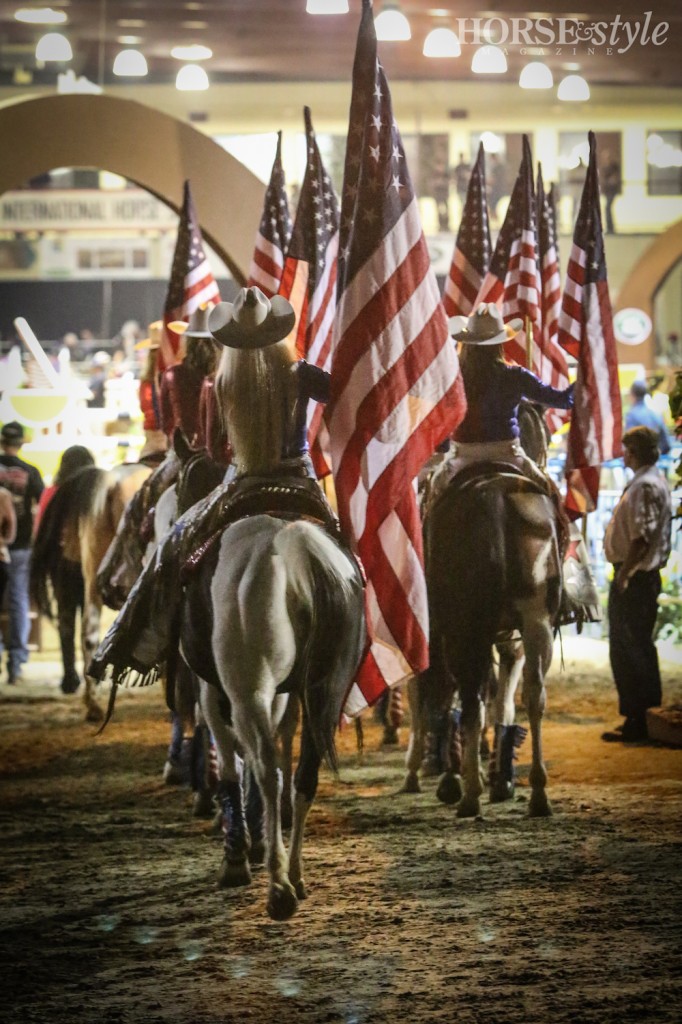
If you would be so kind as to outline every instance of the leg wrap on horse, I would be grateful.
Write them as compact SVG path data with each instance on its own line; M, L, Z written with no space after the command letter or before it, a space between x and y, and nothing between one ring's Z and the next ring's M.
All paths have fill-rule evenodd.
M239 779L235 781L221 781L218 786L217 797L223 812L223 828L225 839L225 855L227 859L242 860L249 847L249 838L244 809L242 781Z
M521 746L527 735L527 729L519 725L496 725L493 753L489 767L490 802L501 802L511 798L514 792L515 776L514 762L516 758L516 752Z

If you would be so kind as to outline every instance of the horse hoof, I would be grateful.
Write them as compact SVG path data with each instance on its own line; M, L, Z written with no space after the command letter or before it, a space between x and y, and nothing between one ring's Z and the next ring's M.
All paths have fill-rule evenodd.
M87 706L85 721L89 723L98 723L103 721L104 717L104 713L98 705L93 703Z
M551 817L553 813L551 805L544 791L536 793L532 793L529 804L529 817Z
M64 675L60 685L62 693L67 694L73 694L79 689L81 681L79 676L77 674L73 675Z
M262 866L265 859L265 842L261 839L253 841L248 855L249 863L253 866Z
M461 780L456 776L446 773L440 779L436 792L438 800L448 805L453 805L458 803L462 798L462 791Z
M504 802L512 799L514 795L514 784L503 780L500 780L490 785L490 803L497 803Z
M198 790L195 794L193 799L192 816L197 818L212 819L214 815L215 807L211 793L207 790Z
M307 892L304 880L300 879L294 886L296 895L298 900L305 900L307 897Z
M478 798L471 798L463 797L457 807L457 818L475 818L481 815L481 806Z
M296 894L292 886L288 884L286 885L273 884L271 886L267 906L268 915L274 920L283 921L291 918L296 911L298 904Z
M232 888L244 886L250 884L252 879L251 872L247 859L236 861L223 857L218 878L218 884L220 888Z
M409 771L406 776L402 786L398 792L409 794L421 792L421 787L417 773L413 771Z
M399 731L396 727L388 726L384 728L381 743L382 746L399 746Z

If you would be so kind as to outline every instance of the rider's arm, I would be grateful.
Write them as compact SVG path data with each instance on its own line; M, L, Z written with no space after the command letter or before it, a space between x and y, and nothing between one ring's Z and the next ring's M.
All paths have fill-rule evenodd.
M572 408L574 400L574 384L570 384L566 389L557 389L544 383L531 372L523 368L518 367L521 384L522 396L530 400L552 408L567 409Z

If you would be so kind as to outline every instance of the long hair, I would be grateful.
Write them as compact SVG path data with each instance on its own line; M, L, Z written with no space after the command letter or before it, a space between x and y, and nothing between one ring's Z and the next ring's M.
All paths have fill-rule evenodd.
M140 375L140 381L153 382L157 382L158 374L158 359L159 347L150 347L147 353L145 365Z
M186 339L186 353L183 361L186 367L197 372L200 376L204 377L213 374L216 370L220 355L221 345L212 338L203 338L191 337Z
M254 474L271 471L280 461L291 431L296 404L296 381L292 369L296 359L285 339L264 348L246 349L224 348L217 373L215 387L222 422L233 449L234 461L239 472Z
M468 402L473 404L482 397L489 388L491 374L497 364L505 365L504 349L502 344L498 345L462 344L460 354L460 363L464 387Z
M58 486L64 483L65 480L78 470L87 466L93 466L95 463L94 455L85 447L80 445L72 445L63 452L58 469L54 478L54 484Z

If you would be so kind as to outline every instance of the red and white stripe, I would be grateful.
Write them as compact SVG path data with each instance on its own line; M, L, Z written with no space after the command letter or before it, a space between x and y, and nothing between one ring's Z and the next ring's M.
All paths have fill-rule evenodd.
M249 285L258 286L269 299L278 293L284 266L284 256L280 247L271 239L264 236L259 229L256 236L254 251L249 271Z
M540 352L537 336L541 330L540 317L540 284L537 267L535 230L524 228L519 238L514 239L511 248L509 262L505 278L501 309L503 318L506 322L516 317L521 318L524 326L511 341L505 345L506 354L518 364L524 366L539 374ZM532 346L529 359L526 324L532 327Z
M445 282L443 294L443 303L446 313L450 317L458 315L467 316L473 311L483 282L479 273L461 249L455 248L448 276Z

